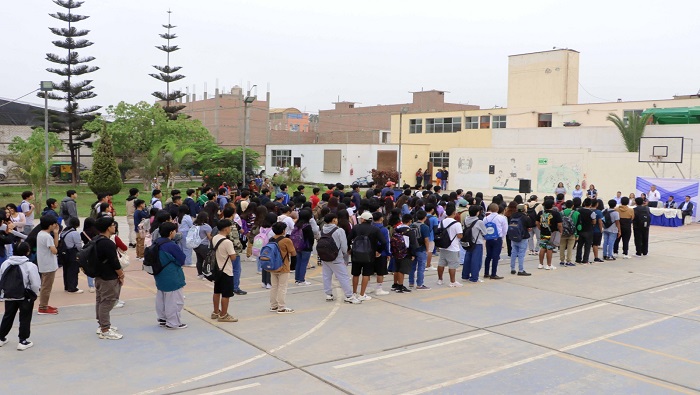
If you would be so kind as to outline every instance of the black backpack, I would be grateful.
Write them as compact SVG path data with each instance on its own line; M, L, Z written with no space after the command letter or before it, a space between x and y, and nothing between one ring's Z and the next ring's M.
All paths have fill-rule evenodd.
M511 242L518 242L522 241L525 237L527 230L523 224L524 216L518 216L520 217L510 219L508 225L507 235Z
M19 265L9 265L0 279L0 299L15 300L22 300L25 296L25 289L23 275Z
M224 237L218 241L216 245L212 247L212 245L210 242L210 250L208 251L204 261L202 269L202 273L207 280L214 282L219 279L224 269L228 263L230 257L228 257L223 267L219 268L217 259L216 258L216 251L220 245L224 241L228 239Z
M465 227L463 232L463 236L460 242L463 248L467 251L473 251L476 246L475 240L472 236L472 230L475 225L478 221L477 219L470 224Z
M80 268L86 276L92 277L96 277L97 273L98 260L97 251L96 245L99 240L105 239L105 237L101 235L98 235L89 242L83 249L79 251L77 256L78 264Z
M320 233L320 237L318 241L316 246L316 250L318 255L322 261L330 262L334 261L337 257L339 252L339 248L336 243L332 236L333 234L338 228L337 227L326 234L322 231Z
M448 229L452 226L458 222L456 220L446 227L445 228L442 221L440 221L437 230L435 231L434 238L435 246L439 248L449 248L454 238L450 239Z
M539 205L539 203L538 203L531 207L528 206L527 210L527 214L533 224L538 221L536 209Z
M648 228L650 224L650 213L648 209L640 208L638 211L635 207L634 212L635 216L633 222L634 226L644 228Z
M351 259L353 263L369 263L374 261L375 255L372 245L372 243L368 235L359 235L355 237L352 243L351 254Z
M59 266L63 266L69 263L71 253L70 249L66 247L65 237L70 233L76 230L72 229L61 235L57 249L58 250L57 259Z
M611 210L605 210L604 213L604 217L603 224L605 229L610 228L613 224L613 222L611 218Z
M419 247L420 229L419 225L412 223L410 227L403 234L409 238L408 252L411 256L415 256Z
M160 261L160 255L159 257L160 247L167 241L159 243L156 241L150 246L144 250L143 269L147 273L155 276L156 275L162 272L163 268L171 263L169 262L164 266Z

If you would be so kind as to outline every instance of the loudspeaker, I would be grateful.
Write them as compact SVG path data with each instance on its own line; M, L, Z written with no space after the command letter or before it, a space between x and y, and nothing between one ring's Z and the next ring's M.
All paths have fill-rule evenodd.
M531 193L531 180L529 179L520 179L519 182L519 193Z
M489 165L489 174L491 175L495 174L495 165Z

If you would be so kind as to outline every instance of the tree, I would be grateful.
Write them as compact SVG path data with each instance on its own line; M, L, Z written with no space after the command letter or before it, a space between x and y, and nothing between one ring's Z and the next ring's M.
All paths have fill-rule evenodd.
M122 189L122 178L113 153L111 136L105 124L98 139L93 146L93 165L92 170L88 179L88 186L95 194L104 193L115 195Z
M186 76L179 74L175 74L183 67L177 66L170 67L170 53L181 49L176 45L170 45L170 41L178 37L170 31L176 27L170 24L170 14L172 13L169 9L168 14L168 25L161 25L167 29L165 34L160 34L160 37L166 40L166 44L155 47L166 53L166 66L153 66L159 73L148 74L153 78L166 83L166 92L153 92L152 95L161 100L166 102L164 109L170 119L175 120L178 116L177 112L186 106L179 104L173 104L171 103L186 95L179 90L170 91L170 83L183 79Z
M8 171L36 189L37 195L41 195L46 189L46 174L45 151L44 128L35 128L29 138L25 140L18 136L14 137L8 148L10 153L6 158L16 164ZM49 161L53 157L55 153L62 150L63 144L55 133L49 133Z
M610 112L606 119L611 122L617 127L621 134L628 152L638 152L641 137L644 135L645 127L651 115L651 114L640 115L636 113L631 113L627 118L627 123L616 114Z
M190 159L195 157L197 153L194 149L187 147L183 147L174 142L168 142L163 144L160 148L161 171L164 177L167 187L171 189L174 188L174 180L176 175L183 169Z
M39 97L44 98L44 93L51 100L66 101L64 121L57 130L49 130L55 132L68 132L68 147L71 159L73 184L75 185L77 180L77 163L76 152L84 140L90 137L91 133L83 129L83 125L94 117L94 112L98 110L99 106L80 107L78 101L93 98L97 95L93 92L92 80L74 81L74 77L81 76L98 70L100 68L85 64L91 62L96 58L90 56L81 58L76 50L90 47L93 43L83 38L91 30L77 29L72 25L90 17L88 16L74 14L73 10L82 6L83 1L69 0L52 0L55 4L67 10L67 13L59 12L49 15L54 18L67 23L67 28L49 28L52 33L64 39L51 42L57 47L68 51L65 57L50 53L46 53L46 59L54 64L58 64L60 68L46 68L50 72L66 79L54 85L54 92L39 93Z

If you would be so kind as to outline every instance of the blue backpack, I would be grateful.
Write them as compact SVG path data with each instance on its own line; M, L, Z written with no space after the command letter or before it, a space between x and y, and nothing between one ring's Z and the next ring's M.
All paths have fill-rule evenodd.
M279 248L278 242L276 239L270 238L265 246L263 246L260 252L259 261L261 266L263 270L270 271L276 271L284 265L284 261L281 255L281 252Z
M486 232L484 235L484 239L487 240L495 240L499 238L498 226L497 226L495 222L494 222L490 220L487 222L485 222Z

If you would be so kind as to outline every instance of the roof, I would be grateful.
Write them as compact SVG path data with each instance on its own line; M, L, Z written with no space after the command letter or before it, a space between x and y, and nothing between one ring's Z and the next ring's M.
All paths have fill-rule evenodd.
M652 114L655 123L660 124L700 124L700 106L695 107L660 108L650 108L645 110L642 114Z
M579 53L581 52L572 49L564 48L557 48L555 49L543 51L538 51L526 53L517 54L509 55L509 57L519 56L535 54L561 51L565 51Z
M270 114L277 113L301 113L301 111L299 109L295 108L270 108L269 111Z

